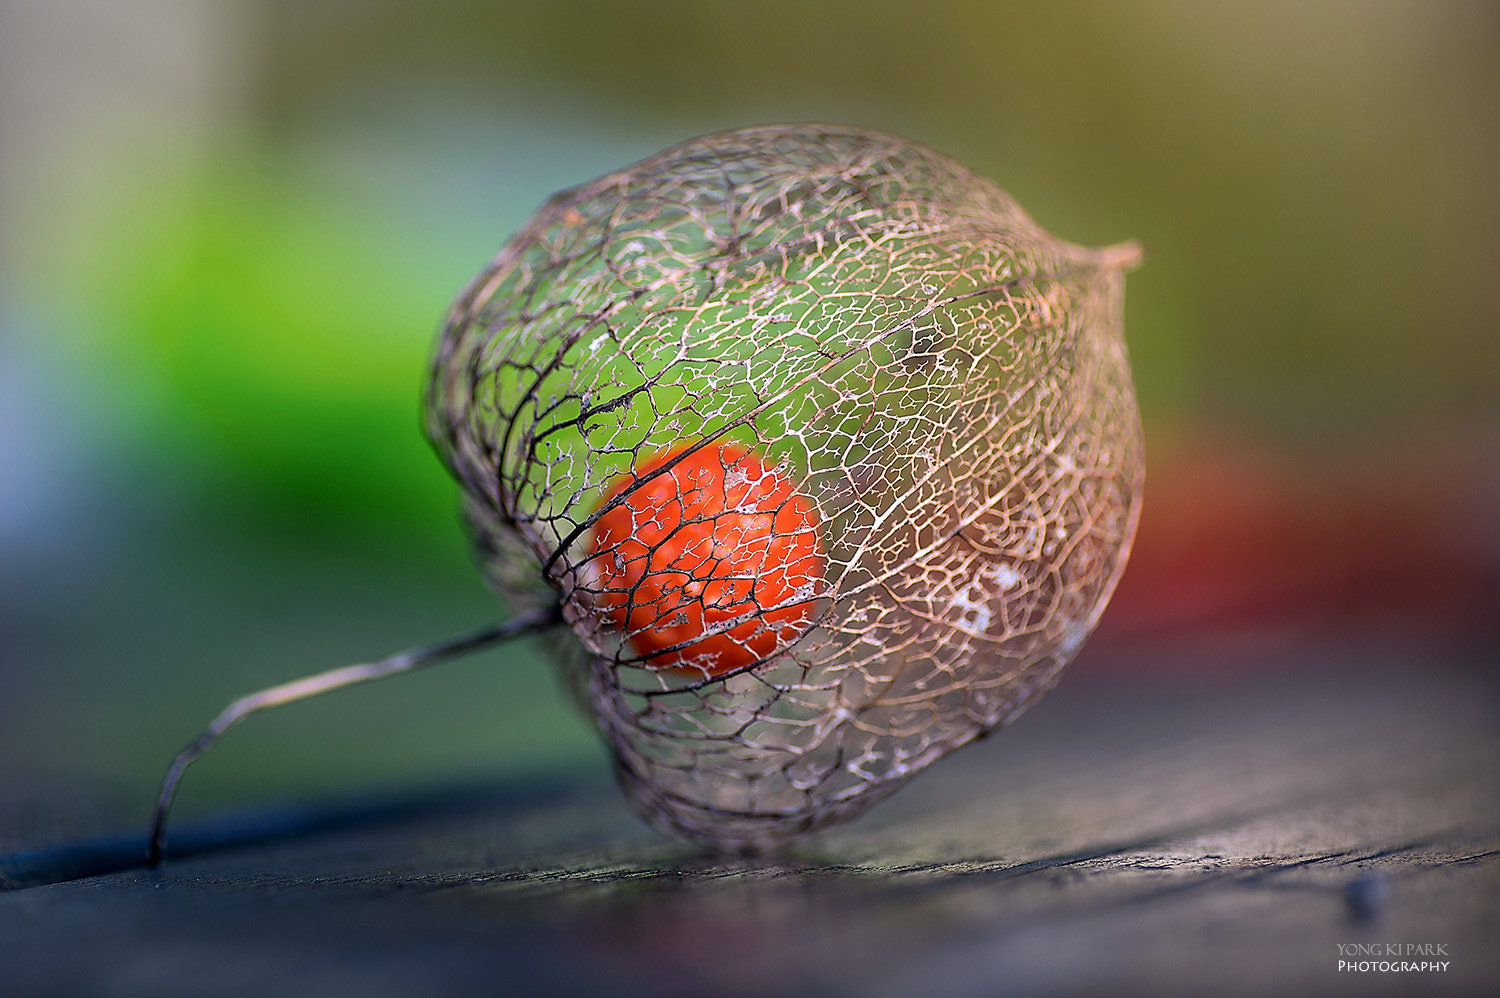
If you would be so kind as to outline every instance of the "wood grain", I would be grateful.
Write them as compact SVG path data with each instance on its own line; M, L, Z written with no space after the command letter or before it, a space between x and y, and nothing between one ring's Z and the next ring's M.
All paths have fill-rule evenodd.
M817 835L775 860L720 860L659 837L636 821L601 773L263 810L180 826L173 859L156 872L136 866L145 831L0 857L0 967L6 995L477 995L497 993L947 995L1086 993L1473 993L1500 983L1500 712L1492 684L1481 670L1343 650L1346 668L1329 669L1330 651L1264 673L1207 681L1079 678L999 737L961 751L856 824ZM1339 973L1339 943L1441 944L1448 970L1422 973Z

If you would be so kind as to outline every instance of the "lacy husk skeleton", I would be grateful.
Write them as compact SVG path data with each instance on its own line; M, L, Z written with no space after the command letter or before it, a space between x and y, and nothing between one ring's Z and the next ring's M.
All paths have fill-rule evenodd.
M1143 463L1140 428L1121 327L1123 273L1140 258L1135 245L1096 250L1069 245L1044 232L1000 189L929 149L879 133L826 125L746 129L697 139L552 198L457 300L436 350L427 402L429 435L462 487L466 518L490 582L518 611L558 605L576 640L563 665L614 751L627 795L659 827L719 849L754 851L859 811L947 752L1013 719L1051 686L1092 629L1122 570L1139 514ZM772 605L759 604L754 577L740 580L751 610L706 627L715 635L799 605L800 632L726 671L684 649L679 668L656 666L606 603L637 598L608 588L605 558L626 559L617 546L599 545L598 520L650 484L652 456L733 446L777 469L812 508L820 561ZM713 617L684 577L678 605Z

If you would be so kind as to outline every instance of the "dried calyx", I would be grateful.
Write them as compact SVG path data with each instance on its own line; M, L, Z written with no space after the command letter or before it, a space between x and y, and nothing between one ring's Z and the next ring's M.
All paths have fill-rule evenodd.
M1000 189L927 148L871 131L825 126L755 128L697 139L551 199L456 302L435 357L429 400L429 433L461 485L476 544L492 582L514 606L557 599L584 652L566 665L617 757L630 798L658 826L719 849L758 850L868 806L938 757L1013 718L1051 686L1093 627L1123 568L1139 511L1142 471L1140 429L1121 329L1122 273L1139 259L1134 245L1092 251L1046 234Z

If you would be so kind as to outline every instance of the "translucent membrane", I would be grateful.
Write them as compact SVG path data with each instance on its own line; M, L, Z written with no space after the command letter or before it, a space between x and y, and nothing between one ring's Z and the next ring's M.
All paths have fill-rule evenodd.
M428 432L463 489L467 518L491 583L516 607L558 600L583 652L561 658L618 759L626 793L660 827L719 849L756 851L865 807L944 754L1015 717L1051 685L1091 631L1120 574L1138 518L1143 470L1140 426L1121 328L1123 273L1140 258L1134 245L1093 250L1061 242L1042 230L1000 189L929 149L886 135L849 128L804 125L750 129L700 138L552 198L457 300L436 351L428 400Z

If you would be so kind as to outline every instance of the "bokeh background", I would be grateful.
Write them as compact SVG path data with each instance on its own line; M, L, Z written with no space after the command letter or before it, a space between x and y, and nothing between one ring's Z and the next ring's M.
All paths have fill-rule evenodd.
M1138 549L1112 611L1063 684L1211 683L1403 656L1416 683L1431 662L1456 663L1489 690L1500 624L1500 7L1480 2L986 2L394 2L2 0L0 22L0 778L6 796L0 851L142 826L166 760L234 694L448 636L502 615L471 566L454 513L454 490L418 432L425 355L449 300L546 196L698 133L755 123L825 119L880 128L923 141L997 181L1057 235L1083 244L1142 239L1150 261L1129 279L1126 326L1147 430L1150 484ZM184 785L181 814L302 794L607 769L602 753L532 648L520 647L264 716L234 734Z

